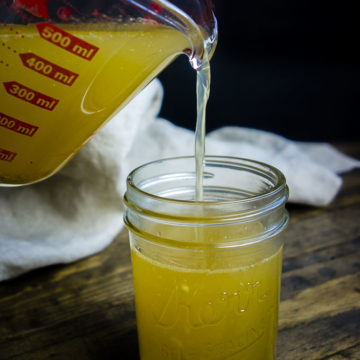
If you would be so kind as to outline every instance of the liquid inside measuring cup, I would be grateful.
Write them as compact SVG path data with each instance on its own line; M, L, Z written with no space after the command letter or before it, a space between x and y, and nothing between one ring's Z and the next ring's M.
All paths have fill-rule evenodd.
M188 40L181 32L167 26L158 24L113 24L63 25L59 26L49 23L24 25L0 25L0 184L4 186L28 184L50 176L66 163L92 135L102 123L109 119L113 113L126 103L177 56L190 46Z

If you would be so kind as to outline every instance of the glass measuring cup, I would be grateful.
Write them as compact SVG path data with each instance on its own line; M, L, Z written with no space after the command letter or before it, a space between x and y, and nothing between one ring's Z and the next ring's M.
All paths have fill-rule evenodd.
M186 53L195 69L201 67L201 60L205 51L211 55L217 40L216 20L213 14L211 0L135 0L97 0L89 2L82 0L2 0L0 6L0 186L16 186L33 183L48 177L58 170L78 151L103 123L118 111L178 55Z

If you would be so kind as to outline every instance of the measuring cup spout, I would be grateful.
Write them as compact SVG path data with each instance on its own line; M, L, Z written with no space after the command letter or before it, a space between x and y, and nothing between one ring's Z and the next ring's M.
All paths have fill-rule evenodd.
M149 3L148 9L149 13L181 31L185 34L192 48L184 50L189 57L192 66L197 70L201 68L202 60L206 51L208 59L210 59L216 47L218 35L217 24L213 9L213 4L211 0L154 0Z

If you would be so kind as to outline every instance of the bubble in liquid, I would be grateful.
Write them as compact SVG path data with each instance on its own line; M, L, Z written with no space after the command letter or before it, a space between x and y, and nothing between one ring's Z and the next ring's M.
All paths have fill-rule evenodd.
M184 292L189 292L190 289L188 285L184 284L183 285L182 283L181 288Z

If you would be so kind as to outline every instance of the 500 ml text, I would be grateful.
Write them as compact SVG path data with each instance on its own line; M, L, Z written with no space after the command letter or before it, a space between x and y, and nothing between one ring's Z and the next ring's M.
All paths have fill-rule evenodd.
M38 30L41 37L46 40L63 49L69 52L86 60L92 60L99 48L61 29L50 23L44 23L40 24L36 24Z

